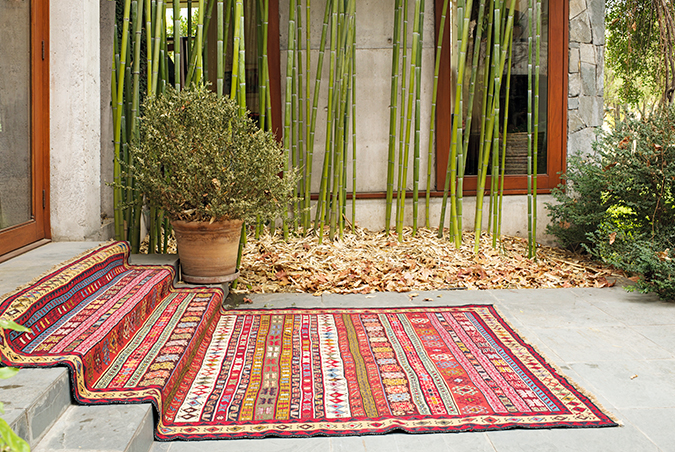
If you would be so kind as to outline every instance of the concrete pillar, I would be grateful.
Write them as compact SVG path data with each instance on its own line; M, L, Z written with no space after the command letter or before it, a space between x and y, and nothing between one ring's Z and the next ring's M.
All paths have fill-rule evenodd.
M101 206L101 111L100 15L99 2L84 0L59 0L50 3L50 109L51 125L50 129L51 213L52 234L53 240L82 240L88 238L99 238Z

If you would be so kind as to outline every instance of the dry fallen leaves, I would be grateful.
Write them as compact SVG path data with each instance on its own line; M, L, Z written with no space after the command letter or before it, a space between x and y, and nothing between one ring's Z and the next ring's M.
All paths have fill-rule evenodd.
M393 291L400 292L456 288L479 289L503 289L574 287L605 287L613 285L611 276L619 276L614 270L585 258L557 248L539 246L536 262L526 258L527 240L515 237L503 237L500 250L491 248L491 237L483 235L479 254L473 254L473 233L464 233L462 248L456 250L448 238L437 238L437 231L420 229L414 238L410 227L404 230L404 240L399 244L396 235L356 228L353 232L346 233L344 239L331 242L326 235L323 244L319 244L317 235L291 237L287 243L278 236L263 235L258 241L249 236L242 259L239 283L237 292L249 293L303 292L319 295L323 293L369 293L381 291Z

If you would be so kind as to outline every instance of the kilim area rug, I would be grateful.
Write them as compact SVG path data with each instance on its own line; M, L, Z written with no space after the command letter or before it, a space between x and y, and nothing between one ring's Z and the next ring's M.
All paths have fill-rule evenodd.
M128 245L119 242L106 245L67 264L0 301L0 315L31 328L31 333L0 332L0 349L3 365L32 366L68 365L75 397L81 403L118 403L151 402L158 411L157 440L361 434L372 434L400 430L412 433L497 430L511 428L596 427L616 425L611 418L575 388L514 332L490 305L478 305L448 308L220 310L223 292L219 289L173 287L173 270L167 267L127 265Z

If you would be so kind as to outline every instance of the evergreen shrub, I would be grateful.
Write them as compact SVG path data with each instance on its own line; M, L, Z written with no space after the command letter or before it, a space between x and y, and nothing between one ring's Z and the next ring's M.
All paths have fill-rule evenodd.
M675 108L668 107L641 118L629 117L611 130L602 132L595 143L593 152L588 155L576 155L570 159L567 172L564 176L566 186L557 188L553 193L557 203L547 205L552 222L546 230L557 238L560 245L573 250L583 249L611 265L640 275L636 287L639 291L656 293L663 298L675 299L675 179Z

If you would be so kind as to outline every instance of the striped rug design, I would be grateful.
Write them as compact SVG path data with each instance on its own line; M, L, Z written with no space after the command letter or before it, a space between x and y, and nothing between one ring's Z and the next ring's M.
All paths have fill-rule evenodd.
M67 365L71 369L75 399L84 403L119 403L152 402L158 411L157 438L161 440L249 438L254 437L371 434L400 430L412 433L497 430L512 428L592 427L617 425L610 417L550 365L505 322L491 305L434 308L221 310L223 291L214 288L173 288L173 271L167 267L127 265L128 245L113 242L70 263L0 301L0 315L32 328L30 333L0 332L0 350L3 364L25 366Z

